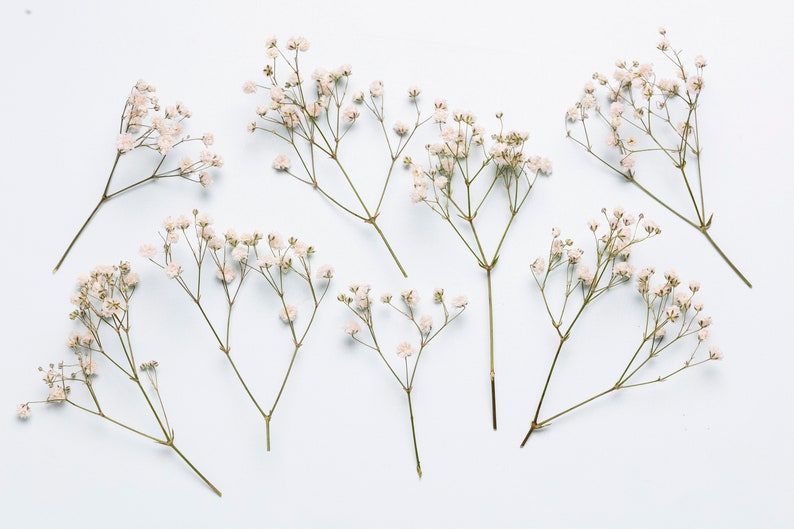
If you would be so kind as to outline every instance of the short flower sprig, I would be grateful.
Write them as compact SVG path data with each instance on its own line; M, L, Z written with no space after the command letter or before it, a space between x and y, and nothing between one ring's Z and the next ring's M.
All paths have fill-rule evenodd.
M267 44L267 55L273 61L263 69L268 82L264 86L248 80L243 86L245 93L253 93L260 89L268 91L268 100L257 108L257 114L263 123L251 122L248 127L250 132L261 130L272 134L289 144L298 162L296 171L287 155L278 155L273 162L274 169L285 173L317 190L327 199L350 215L372 226L377 232L403 275L407 274L379 225L378 220L395 165L419 128L432 119L423 117L417 101L421 91L418 87L411 87L405 92L416 112L408 122L398 121L392 123L386 118L383 82L377 80L371 83L366 94L362 90L352 91L350 87L351 65L343 65L330 71L320 67L313 71L309 81L299 64L302 54L309 49L309 43L304 37L288 39L285 50L278 47L276 39L270 39ZM376 202L366 199L360 192L360 179L372 180L382 169L367 170L363 175L351 175L342 159L353 160L358 156L357 149L351 146L343 155L341 147L346 136L362 117L362 113L374 118L383 134L383 143L387 157L382 185ZM320 174L327 171L324 161L331 159L338 176L343 178L352 193L346 198L333 196L326 183L332 175L328 175L321 181Z
M178 284L196 306L247 395L265 421L267 452L271 449L270 422L284 392L298 354L311 328L320 305L328 290L334 271L327 264L312 272L311 258L315 252L314 247L293 237L286 242L273 233L265 236L260 232L239 233L229 229L222 237L216 234L212 217L194 210L192 219L186 216L165 219L163 239L164 261L156 261L157 249L149 244L141 247L141 254L162 268L167 276ZM288 366L270 407L266 409L258 401L232 357L231 330L233 308L244 284L251 284L250 277L260 278L272 289L280 306L278 316L289 329L291 354ZM221 288L224 301L224 317L215 320L202 297L207 288ZM311 297L311 308L303 326L298 325L298 307L290 301ZM177 245L184 238L183 251L195 273L186 273L176 255ZM259 244L266 239L264 250ZM207 274L215 278L207 280Z
M655 269L646 267L636 274L637 291L643 300L645 324L636 349L630 352L629 359L614 383L601 392L544 419L539 418L559 358L577 322L594 301L608 292L624 290L616 287L630 282L635 270L627 261L634 246L658 235L661 231L657 225L639 215L639 221L618 207L611 216L603 209L607 229L599 236L600 223L592 219L588 225L594 236L595 260L591 267L581 262L584 251L568 239L562 239L557 228L552 229L553 240L547 258L539 257L531 265L533 276L539 288L549 318L559 340L550 368L529 429L521 444L523 446L535 430L548 426L552 421L592 401L618 390L662 382L683 371L709 361L723 358L721 352L714 346L704 355L701 344L708 336L712 318L702 315L703 306L692 299L701 287L694 281L686 288L680 288L680 280L673 270L664 273L664 282L654 286L650 284ZM663 353L666 359L680 350L688 348L689 352L682 363L665 374L638 380ZM561 297L555 293L562 289Z
M666 37L666 29L660 28L661 40L656 47L673 66L672 76L664 77L656 72L652 64L619 60L611 80L605 75L597 72L584 88L584 96L567 111L567 135L594 157L703 235L723 259L748 287L752 287L751 283L725 254L708 232L712 224L713 214L708 212L705 203L701 158L702 150L698 117L700 99L704 85L703 71L708 61L701 55L693 60L694 72L685 64L680 52L673 49ZM668 161L674 169L674 174L683 186L688 207L684 209L657 195L646 182L637 181L637 161L641 158L650 160L654 156ZM601 130L606 133L605 139L600 136Z
M190 462L174 443L175 434L165 409L157 375L158 361L150 360L139 364L134 352L131 338L130 301L138 281L138 274L131 271L129 263L123 262L116 266L100 266L93 269L88 276L80 277L78 291L71 299L77 307L70 315L70 319L77 321L82 327L81 332L72 332L66 342L75 354L75 361L50 364L48 369L38 368L44 375L43 381L49 388L49 396L44 400L22 404L16 409L20 418L27 418L30 414L30 403L68 404L82 411L103 419L154 442L169 447L220 497L221 492ZM100 393L110 385L132 383L139 391L157 426L158 433L146 433L144 428L130 426L110 413L108 404L100 404ZM108 370L95 382L100 370L99 365L106 362ZM76 397L74 388L82 388L83 397ZM116 380L111 379L114 372L121 376Z
M377 353L406 395L411 426L417 473L421 479L422 474L415 429L412 395L417 369L423 353L430 343L454 320L464 311L468 303L466 296L457 297L450 301L452 313L447 305L443 289L434 289L433 300L443 309L443 322L435 328L433 317L428 314L420 315L417 309L421 297L415 290L407 290L401 293L399 302L395 304L391 294L381 295L381 302L396 311L410 321L415 335L414 339L401 342L396 347L395 351L399 359L396 366L387 357L382 346L377 339L369 285L352 285L349 293L339 293L338 300L345 304L355 316L355 320L349 321L343 329L357 342ZM366 328L369 338L361 338L361 323Z
M83 224L54 268L53 273L57 272L78 239L102 206L108 201L124 193L149 182L167 178L179 178L198 183L205 187L211 186L213 180L209 170L214 167L221 167L223 163L222 157L205 149L200 152L197 160L184 155L175 167L168 169L163 167L168 157L184 144L199 142L206 148L214 143L214 134L207 133L197 139L184 134L184 121L191 117L191 111L181 103L166 107L161 114L155 114L162 110L155 92L155 87L141 80L136 83L126 101L121 115L117 140L115 158L104 189L98 203ZM154 153L152 173L111 192L111 184L122 159L129 156L132 151L148 151Z
M452 123L447 124L448 116L446 104L437 103L435 116L440 132L440 141L426 146L430 165L426 169L409 158L404 158L404 165L411 168L413 179L412 202L425 204L449 225L486 274L488 297L490 344L489 350L492 414L492 427L497 428L495 377L493 300L491 276L510 228L533 188L539 174L551 174L551 162L546 158L527 155L524 150L529 135L524 132L504 130L501 113L495 114L500 124L499 133L491 135L492 145L487 145L485 128L476 124L475 116L469 112L457 111L452 113ZM498 238L489 245L482 233L482 225L477 222L485 217L490 224L492 212L481 209L488 202L494 203L501 200L502 227L494 234Z

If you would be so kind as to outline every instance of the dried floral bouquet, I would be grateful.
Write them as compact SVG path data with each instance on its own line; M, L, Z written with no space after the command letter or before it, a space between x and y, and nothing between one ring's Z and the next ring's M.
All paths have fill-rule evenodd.
M158 362L154 360L138 363L131 336L130 302L139 278L137 273L131 271L129 263L123 262L118 266L97 266L89 275L80 278L78 291L71 299L77 307L70 315L70 319L77 321L82 327L82 332L72 332L67 341L75 356L74 361L51 364L47 370L39 368L44 374L43 380L49 388L49 395L45 400L27 402L16 407L19 418L27 419L31 412L30 404L43 403L62 406L67 404L77 409L108 421L127 430L171 449L220 497L221 493L175 445L175 434L166 411L158 379ZM157 433L147 433L144 428L130 425L111 413L109 404L101 395L110 388L113 373L122 375L118 382L132 384L139 391L146 410L150 411L156 425ZM84 390L82 398L75 397L76 387ZM104 374L97 378L101 368Z
M555 369L576 325L585 312L590 313L594 302L605 294L623 290L621 286L631 281L635 269L627 262L633 247L661 233L660 228L653 222L616 208L611 216L603 209L606 230L599 235L600 223L594 219L588 222L595 249L595 261L589 266L581 260L586 253L571 240L561 238L559 228L552 229L553 238L547 258L538 257L532 264L531 268L551 324L560 340L553 359L529 429L520 446L525 444L533 432L588 403L619 390L662 382L685 370L722 357L720 350L713 346L704 354L702 344L708 337L712 319L702 313L703 305L693 300L700 287L698 282L690 282L687 288L681 288L680 280L673 270L665 272L663 282L651 286L654 268L645 268L636 274L636 291L641 297L645 322L635 349L629 352L629 359L613 383L604 390L544 419L540 415ZM664 358L668 360L677 350L689 348L682 361L663 374L643 379L641 374L652 368ZM633 305L626 303L627 311Z
M407 273L378 223L388 188L396 165L419 128L430 121L432 117L423 117L417 101L421 91L418 87L410 87L406 93L416 113L408 122L396 121L390 126L387 122L384 100L384 83L378 80L372 82L366 94L362 90L352 91L350 86L351 66L346 64L330 71L318 66L312 73L310 81L299 63L303 53L309 49L309 43L304 37L288 39L285 49L279 48L275 37L267 42L267 55L273 61L263 69L268 82L264 86L248 80L243 86L244 93L254 93L260 88L267 91L268 100L257 108L257 114L263 123L251 122L248 128L250 132L261 130L274 135L288 144L297 160L298 170L294 169L290 158L285 155L276 156L273 167L314 188L327 199L353 217L374 227L404 277ZM345 152L340 148L351 130L362 118L362 113L374 118L382 134L387 157L385 173L376 202L366 199L361 191L363 179L371 181L379 171L369 170L361 175L351 174L344 160L351 160L361 156L352 146ZM337 180L342 179L351 193L347 199L334 195L327 184L334 176L322 173L328 170L327 160L331 160Z
M313 246L295 238L285 241L275 233L267 235L265 245L259 245L266 237L260 232L239 233L230 229L221 236L215 232L213 218L194 209L192 218L186 216L168 217L164 223L162 260L158 260L158 249L150 244L141 247L141 254L163 269L166 275L181 288L198 310L212 337L232 368L241 386L265 422L267 452L271 447L270 424L277 406L282 397L299 351L304 343L333 277L333 269L326 264L313 272L311 260L315 250ZM269 408L265 408L254 395L249 383L234 361L231 344L232 311L244 286L252 283L254 277L264 282L276 298L279 308L278 316L288 328L291 354L281 382ZM223 304L221 317L214 319L212 308L207 306L205 295L208 288L221 288ZM292 300L310 298L309 312L302 327L298 321L298 307ZM269 343L261 347L268 354L273 348ZM181 247L182 257L177 253Z
M688 69L681 57L681 52L673 50L663 27L659 31L662 38L657 47L674 68L674 77L664 77L657 73L652 64L617 60L612 82L605 74L593 73L593 81L584 86L584 97L567 111L567 134L588 153L703 235L722 258L748 287L752 287L750 282L726 255L709 233L714 215L706 209L701 160L703 149L701 144L698 111L704 83L703 71L708 61L701 55L693 60L694 72ZM637 180L637 160L653 156L666 160L674 169L674 175L683 187L689 206L685 209L659 196L644 183ZM656 185L663 187L670 183L657 180ZM607 134L604 138L596 136L601 130Z
M184 135L184 121L191 117L192 113L184 104L180 103L166 107L161 114L151 114L161 112L159 100L154 94L156 90L154 86L140 79L135 85L126 101L121 115L117 140L115 158L100 199L72 240L54 268L53 273L57 272L87 226L106 202L142 185L161 179L170 178L180 178L208 187L214 182L208 169L223 166L222 157L205 149L200 152L197 160L184 155L175 167L168 169L163 168L167 158L186 144L198 141L206 148L214 144L214 134L204 133L201 138L192 138L188 135ZM147 151L155 153L153 166L147 175L111 192L111 186L122 159L129 158L133 151Z

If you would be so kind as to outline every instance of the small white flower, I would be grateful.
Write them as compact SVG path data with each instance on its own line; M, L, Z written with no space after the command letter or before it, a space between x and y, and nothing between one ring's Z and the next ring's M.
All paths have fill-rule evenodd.
M383 82L379 80L375 80L370 85L370 95L374 98L381 97L383 93Z
M16 410L17 416L21 419L29 419L31 412L30 406L26 403L17 405Z
M532 262L531 267L532 272L536 274L541 274L545 272L546 268L546 262L544 258L538 257Z
M591 285L594 279L594 275L587 266L579 266L577 272L578 279L582 281L586 285Z
M132 150L134 146L134 135L127 133L118 135L116 143L117 148L119 152L124 153L128 152Z
M571 248L567 250L567 255L569 263L574 264L579 262L583 254L583 250L578 248Z
M334 270L332 266L328 265L324 265L317 269L316 276L318 278L330 279L333 278Z
M286 171L290 169L291 165L291 161L287 156L283 155L278 155L274 160L272 166L275 169L279 171Z
M223 268L219 268L216 272L216 276L221 280L228 283L234 280L236 276L235 270L229 265L225 265Z
M393 130L399 135L402 136L408 133L409 127L407 124L401 121L396 121L393 126Z
M66 394L62 386L54 386L51 390L47 398L47 401L52 402L60 402L66 400Z
M280 311L279 316L284 323L287 323L295 321L297 314L297 307L291 305L287 305L286 308L282 308Z
M239 245L233 249L231 255L233 260L238 261L246 260L249 255L249 250L248 246L243 245Z
M433 320L432 316L428 315L423 315L419 320L418 324L421 332L424 334L429 334L432 329L433 324Z
M80 363L85 375L90 376L97 374L97 366L96 362L92 359L88 358L83 358Z
M168 277L172 279L178 277L182 272L182 267L177 262L173 261L167 265L165 269L165 272Z
M415 308L418 304L421 298L415 290L412 289L401 292L401 297L410 308Z
M468 302L468 298L465 296L458 296L451 301L452 306L457 309L462 309L467 306Z
M715 346L712 346L709 351L709 353L710 359L715 360L719 360L723 359L723 354L720 349Z
M415 351L411 344L407 342L403 342L398 345L397 350L397 356L404 359L413 355Z
M361 330L359 325L354 321L350 321L346 322L344 326L344 332L352 336L356 334Z
M247 94L252 94L256 92L257 88L257 86L255 82L250 80L248 80L243 83L242 88L243 92Z

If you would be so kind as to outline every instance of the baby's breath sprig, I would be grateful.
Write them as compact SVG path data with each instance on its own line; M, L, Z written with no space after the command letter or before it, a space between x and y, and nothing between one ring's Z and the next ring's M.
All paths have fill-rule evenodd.
M433 317L428 314L419 315L417 308L420 300L419 294L414 290L407 290L401 293L399 303L395 304L391 294L381 295L381 302L393 309L410 321L417 337L412 341L403 341L396 346L396 354L403 362L397 361L397 367L388 359L376 335L372 308L371 289L370 285L352 285L349 293L340 293L337 299L348 307L356 317L347 323L343 329L355 341L377 353L406 395L411 426L417 473L421 479L422 471L419 457L414 418L412 395L417 370L422 354L433 339L465 310L469 300L464 296L455 297L450 303L453 312L448 308L443 288L434 289L433 300L440 305L443 311L443 322L435 329ZM361 324L365 326L370 338L361 338Z
M525 203L539 174L551 174L551 162L546 158L528 155L523 151L529 135L524 132L504 130L501 112L496 114L500 124L500 132L491 136L493 141L490 147L486 147L486 133L470 112L455 111L452 115L453 124L448 124L448 111L445 101L437 101L434 118L440 129L440 142L426 145L430 167L426 169L409 158L404 158L404 165L411 168L413 179L412 202L425 204L449 225L486 274L488 297L490 347L489 352L492 413L492 427L497 428L494 345L494 329L492 275L507 235L521 208ZM494 212L502 215L503 227L495 233L496 239L488 249L478 220L482 219L481 215L490 218L483 208L489 202L501 201L500 212Z
M343 65L330 71L320 67L314 69L309 82L299 64L302 54L310 48L306 38L289 38L285 49L279 48L275 38L268 40L266 53L272 62L263 69L268 82L264 86L248 80L243 86L244 93L253 93L260 89L268 91L268 101L258 107L257 114L263 123L251 122L247 128L251 132L261 130L272 134L286 142L297 158L299 170L295 170L289 157L281 154L275 158L272 167L319 191L324 197L350 215L372 226L377 232L403 275L407 274L379 225L378 220L395 165L419 128L432 119L423 117L417 101L421 91L418 87L410 87L406 93L416 113L408 122L398 121L390 125L386 118L383 82L378 80L371 83L366 94L360 90L351 93L350 80L352 69L350 65ZM369 170L362 176L351 174L343 161L346 156L354 160L358 155L353 149L345 156L340 150L343 140L359 120L363 119L362 114L368 115L376 120L382 133L387 157L385 176L376 202L366 199L361 193L359 177L371 180L377 171ZM330 158L338 174L344 179L352 194L348 199L334 196L326 184L328 176L321 183L319 175L326 169L322 162ZM281 64L285 70L280 78Z
M712 225L713 213L709 213L705 204L701 160L702 151L698 115L701 94L704 86L703 71L708 62L702 55L693 60L694 73L685 65L680 52L673 49L666 37L666 29L660 28L661 40L656 47L673 66L675 77L661 77L650 63L617 61L612 81L606 75L596 72L584 88L584 96L567 110L567 135L594 157L704 236L723 259L748 287L753 286L717 244L708 232ZM686 209L672 205L637 179L637 160L654 156L670 161L685 190L686 201L690 203ZM594 140L598 130L606 130L606 138ZM605 93L602 101L597 93L599 90Z
M311 258L315 252L314 247L293 237L286 242L278 235L270 234L265 237L262 232L239 233L230 229L222 236L216 235L213 218L194 209L192 219L186 216L168 217L163 224L166 234L161 234L164 252L162 261L156 260L158 250L149 244L141 247L140 253L162 268L167 276L178 284L196 306L247 395L265 421L267 451L271 450L270 423L284 391L295 361L313 323L319 307L327 292L333 275L333 269L327 265L321 266L313 274ZM266 410L258 401L232 357L231 340L232 310L243 287L251 276L261 278L278 298L280 319L289 327L291 342L291 354L288 366L270 407ZM224 317L219 321L212 318L203 295L208 287L206 277L208 273L215 276L217 282L211 284L220 287L225 302ZM302 298L311 297L310 310L303 327L297 325L298 307L290 302ZM183 238L190 267L195 267L195 273L185 273L182 263L176 256L177 245ZM265 249L258 244L265 239ZM302 287L303 293L292 293Z
M126 101L121 115L117 140L115 158L100 199L79 230L54 268L53 273L57 272L78 239L102 206L111 199L142 185L159 179L172 178L180 178L209 187L213 181L209 169L223 166L223 158L205 149L214 143L214 135L206 132L201 138L192 138L188 135L183 135L184 121L191 117L192 113L184 104L180 103L166 107L161 114L151 115L161 111L159 100L154 94L156 90L154 86L140 79L132 89ZM128 158L133 151L148 151L154 154L152 161L154 165L150 174L111 192L111 184L122 158ZM174 168L164 169L166 158L182 145L198 141L206 148L199 153L197 161L185 154Z
M70 319L78 321L84 332L73 331L67 339L67 344L75 354L75 361L50 364L48 369L38 368L44 375L43 380L50 390L46 400L28 402L18 406L17 411L20 418L27 419L30 414L30 403L68 404L82 411L103 419L161 445L169 447L220 497L221 492L193 465L174 443L175 434L167 415L157 376L158 361L152 360L138 364L130 334L130 300L138 282L138 274L131 271L129 263L123 262L116 266L100 266L93 269L88 276L80 277L78 291L71 299L77 307L70 315ZM100 368L97 360L109 362L108 373L121 373L120 381L131 382L139 391L157 425L158 433L146 433L143 428L131 426L110 415L108 403L100 404L100 391L105 383L94 382ZM72 387L85 389L85 397L77 398ZM143 374L155 398L150 395L142 379Z
M711 318L702 314L703 305L692 300L700 288L699 283L691 282L687 289L679 288L681 281L673 271L665 271L663 283L651 287L650 281L654 273L654 268L643 268L636 276L637 290L644 302L645 324L639 343L615 382L606 389L564 410L541 420L540 414L556 365L576 323L593 302L604 294L631 280L635 269L627 262L633 246L662 233L657 225L639 215L639 221L618 207L611 216L603 209L607 230L599 236L599 222L592 220L587 224L593 234L595 247L595 262L592 269L581 262L584 251L568 239L562 239L557 228L552 229L553 239L547 259L539 256L531 265L532 274L539 288L549 318L559 340L530 428L521 444L523 446L535 430L548 426L552 421L590 402L618 390L661 382L687 369L723 357L719 349L712 347L706 355L702 354L701 345L708 337ZM691 351L682 363L665 374L639 381L637 374L645 371L664 353L666 358L675 352L667 350L675 345L678 349L688 347ZM564 278L562 299L555 302L551 298L560 278Z

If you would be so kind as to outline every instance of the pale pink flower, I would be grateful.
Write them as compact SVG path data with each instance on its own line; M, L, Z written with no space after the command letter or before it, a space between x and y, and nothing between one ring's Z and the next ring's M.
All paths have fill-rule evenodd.
M415 308L418 304L421 298L416 290L411 289L401 292L401 297L410 308Z
M719 360L723 359L723 354L720 349L715 346L712 346L709 351L709 353L710 359L715 360Z
M162 135L157 138L156 144L157 142L158 151L164 155L168 153L174 145L175 141L173 137L169 135Z
M216 270L216 276L222 281L228 283L234 280L236 276L236 272L232 266L228 265L224 265L223 267Z
M47 402L60 402L66 400L66 394L62 386L53 386L47 398Z
M577 275L578 279L582 281L586 285L591 285L594 279L594 275L587 266L581 265L583 266L578 267L577 271Z
M700 76L690 76L686 81L687 91L694 94L698 94L702 89L704 85L704 79Z
M30 418L31 410L29 404L25 403L19 404L16 408L16 413L19 418L24 420Z
M165 272L168 277L172 279L178 277L182 272L182 267L177 262L173 261L165 267Z
M574 106L571 106L567 111L566 115L568 120L570 121L574 121L578 120L581 116L581 113L578 107Z
M695 57L694 62L696 67L698 68L702 68L706 66L707 66L707 61L703 55L699 55Z
M349 105L343 109L342 113L342 117L345 121L350 122L354 122L360 115L357 109L353 105Z
M255 82L250 80L243 82L242 88L243 92L247 94L251 94L256 92L257 88L257 86Z
M282 102L285 96L284 92L282 88L277 86L273 86L270 90L269 94L272 101L274 101L278 103Z
M459 296L454 298L451 302L452 307L453 307L457 309L462 309L467 306L468 302L468 298L465 296Z
M574 264L579 262L583 254L583 250L579 248L571 248L567 250L567 255L569 263Z
M449 181L447 177L443 176L437 176L434 180L433 184L436 189L440 190L444 190L446 187Z
M409 97L413 99L417 98L420 94L421 90L418 86L414 85L408 88L408 93Z
M134 286L138 283L140 278L138 273L133 272L129 272L131 273L126 274L123 278L124 283L128 286Z
M377 98L383 96L383 82L380 80L376 80L371 83L369 88L370 94L373 98Z
M239 245L233 249L231 255L233 260L238 261L238 262L247 259L249 255L249 248L244 245Z
M622 261L614 264L612 271L613 275L626 278L630 278L634 272L634 268L626 262Z
M620 162L620 164L623 169L629 170L633 168L635 164L635 160L632 154L627 154Z
M356 306L360 309L364 309L368 308L370 304L369 293L371 288L370 285L359 285L355 290L355 302Z
M118 135L116 143L117 148L119 152L124 153L128 152L133 149L134 145L134 137L132 134L127 133Z
M213 180L212 176L208 173L204 171L201 171L198 176L199 182L201 186L206 188L211 186L213 184Z
M155 257L157 253L157 249L152 245L148 244L143 244L139 249L139 253L143 258L151 259Z
M291 165L291 161L287 156L283 155L278 155L274 160L272 165L275 170L282 171L286 171L290 169Z
M205 133L202 137L202 141L206 147L207 147L211 146L214 142L214 135L211 133Z
M96 362L92 359L85 357L83 357L80 363L83 370L86 376L91 376L97 374L97 366Z
M538 257L532 262L531 267L532 272L539 275L545 272L546 268L546 262L544 258Z
M358 333L361 329L357 322L351 320L345 323L344 328L344 332L349 335L353 336Z
M401 136L406 135L409 129L408 125L401 121L397 121L393 126L393 130L399 135Z
M709 333L708 329L702 328L704 329L700 329L697 333L697 337L698 341L702 341L706 340L709 334Z
M316 276L318 278L330 279L333 277L334 271L333 267L329 265L324 265L317 269Z
M403 342L398 345L397 350L397 356L404 359L413 355L415 351L411 344L407 342Z
M286 308L282 308L280 311L279 316L284 323L287 323L295 321L297 314L297 307L291 305L287 305Z
M423 334L429 334L432 329L433 324L433 320L432 316L428 315L423 315L420 319L418 323L420 330Z
M115 315L116 316L122 313L124 309L121 301L112 297L108 297L103 300L101 310L100 312L104 317L109 318Z
M287 40L286 46L288 50L294 50L302 52L305 52L309 50L310 44L306 38L302 37L292 37Z

